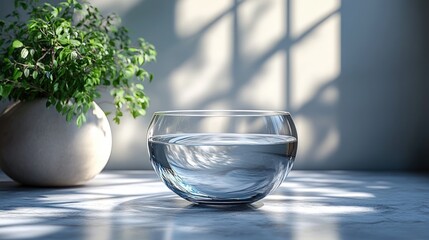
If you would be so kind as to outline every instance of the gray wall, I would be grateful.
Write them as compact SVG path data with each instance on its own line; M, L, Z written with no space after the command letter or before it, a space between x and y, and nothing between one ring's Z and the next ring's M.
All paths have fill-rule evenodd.
M146 146L146 129L153 111L180 109L276 109L289 111L296 120L300 141L296 169L417 170L428 169L429 147L428 109L429 99L428 88L429 69L428 4L423 0L405 0L319 1L297 0L275 1L203 1L184 0L180 1L150 0L105 1L93 0L104 12L117 11L122 16L124 25L128 26L133 37L143 36L156 45L159 54L157 63L148 67L155 75L155 82L145 85L152 102L147 117L136 120L126 117L120 126L112 124L114 143L112 156L107 168L114 169L133 169L150 168ZM0 14L4 15L13 6L13 1L3 1ZM110 106L101 104L105 109Z
M427 134L428 105L427 96L427 77L426 73L428 53L426 46L428 42L424 41L428 25L424 17L428 12L422 1L344 1L342 7L342 73L337 82L340 87L341 97L339 103L339 126L342 137L341 145L338 152L332 156L334 167L338 163L346 168L403 169L419 169L427 160L428 143Z
M429 112L428 114L429 106L429 94L426 92L429 88L429 57L429 44L429 28L427 24L429 23L429 2L425 1L422 7L422 11L424 12L424 27L427 31L424 31L424 51L426 55L423 61L425 71L424 84L422 91L424 92L424 97L422 101L422 111L427 113L424 119L424 123L420 126L422 129L421 134L424 134L425 138L423 140L423 144L420 146L424 155L422 158L421 165L420 167L427 170L429 169L429 152L428 148L429 138L429 127L427 123L429 122Z

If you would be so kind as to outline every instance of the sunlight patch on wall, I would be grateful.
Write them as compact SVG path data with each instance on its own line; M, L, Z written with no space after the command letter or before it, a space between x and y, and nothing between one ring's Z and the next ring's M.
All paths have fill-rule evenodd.
M270 109L277 110L285 108L285 87L284 74L285 52L278 52L266 62L264 63L259 72L258 72L252 76L247 85L245 85L240 89L239 98L240 101L246 104L251 104L254 109Z
M276 44L279 41L283 38L286 32L285 1L273 0L267 0L265 1L245 1L240 5L238 13L238 20L240 27L240 32L239 32L241 40L240 49L246 55L245 61L251 61L256 59L273 48ZM277 49L280 51L284 49ZM280 74L282 78L284 76Z
M174 22L177 35L184 38L186 37L190 37L205 28L218 17L227 11L232 7L232 1L226 0L209 1L193 0L179 0L176 4L175 12L177 17Z
M176 108L181 108L192 109L196 107L208 98L217 98L214 96L220 96L231 87L231 80L227 71L231 63L230 54L232 50L231 45L232 19L230 15L226 15L220 19L205 32L196 48L197 49L196 56L183 63L181 67L175 69L170 76L170 93L175 101L174 103ZM185 4L187 7L180 5L190 1L179 1L179 9L176 22L179 22L176 30L183 35L189 34L185 26L182 27L182 17L189 18L194 15L199 16L203 12L209 8L205 7L197 8ZM213 12L213 8L206 13L214 15L205 19L210 19L222 14L225 8L217 8L218 12ZM198 17L195 17L194 22L206 22L201 20L197 21Z
M324 22L306 37L300 41L295 43L291 50L292 95L292 108L297 109L301 108L304 104L313 99L318 89L339 76L340 70L340 15L336 14Z
M285 98L285 65L286 61L284 48L276 45L285 37L286 29L285 1L280 1L272 0L270 1L245 1L239 9L238 20L241 31L240 32L240 49L245 57L242 59L244 63L250 63L251 67L254 62L259 69L247 79L246 84L242 86L239 93L238 100L245 105L249 105L257 109L284 109L286 105ZM266 58L262 60L259 59L269 52L273 53ZM249 72L255 69L249 68Z
M290 68L291 74L291 100L290 107L299 114L295 117L300 140L299 158L320 161L326 159L336 151L340 142L340 134L337 129L335 112L339 100L340 94L335 81L341 73L341 52L340 31L341 17L339 11L341 4L340 0L319 1L315 0L296 0L291 2L291 33L293 44L291 48Z
M314 26L322 19L334 11L340 8L341 4L341 0L326 0L322 1L314 0L294 0L291 5L291 11L293 16L293 20L291 22L291 36L295 38L300 36L302 34L308 29Z
M180 37L190 39L198 38L195 55L173 71L169 77L170 94L174 100L175 108L189 109L196 108L217 109L222 108L231 109L240 106L251 109L285 109L285 57L284 46L278 45L283 39L286 32L285 2L277 0L263 1L259 0L238 2L224 1L214 3L191 0L182 0L177 2L176 11L175 30Z

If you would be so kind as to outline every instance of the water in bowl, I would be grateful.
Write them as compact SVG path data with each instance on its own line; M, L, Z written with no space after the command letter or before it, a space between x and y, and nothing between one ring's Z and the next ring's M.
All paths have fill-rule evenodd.
M169 188L182 197L190 201L199 203L220 204L247 203L256 201L264 197L272 190L278 187L284 179L292 167L297 147L297 138L290 136L258 134L172 134L155 136L149 138L149 150L151 161L157 173Z

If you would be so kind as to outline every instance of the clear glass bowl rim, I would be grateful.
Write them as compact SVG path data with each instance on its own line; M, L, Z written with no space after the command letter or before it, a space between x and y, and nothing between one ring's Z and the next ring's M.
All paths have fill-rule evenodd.
M285 111L269 110L174 110L170 111L158 111L154 112L154 115L165 116L180 116L203 117L214 117L218 116L227 117L252 117L275 116L279 116L286 115L290 116L290 113Z

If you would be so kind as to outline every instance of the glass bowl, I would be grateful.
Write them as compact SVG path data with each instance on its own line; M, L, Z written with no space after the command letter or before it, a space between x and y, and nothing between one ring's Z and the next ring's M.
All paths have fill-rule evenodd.
M166 185L170 189L181 197L191 202L203 204L246 204L262 199L280 185L292 168L297 149L297 134L295 126L289 113L280 111L260 111L226 110L218 111L195 110L191 111L166 111L154 113L148 131L148 148L152 165L158 175Z

